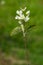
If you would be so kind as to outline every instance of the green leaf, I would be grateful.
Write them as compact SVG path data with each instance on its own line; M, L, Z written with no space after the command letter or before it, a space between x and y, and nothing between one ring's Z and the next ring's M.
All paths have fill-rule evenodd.
M11 36L15 35L22 31L20 26L18 26L14 28L11 32L10 36Z

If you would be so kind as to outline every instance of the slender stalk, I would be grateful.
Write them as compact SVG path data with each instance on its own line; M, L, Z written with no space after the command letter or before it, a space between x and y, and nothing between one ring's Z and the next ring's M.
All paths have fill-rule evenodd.
M24 38L24 42L25 52L25 60L29 61L28 60L28 53L27 42L27 37L25 33L25 37L22 38ZM26 64L28 65L28 63Z

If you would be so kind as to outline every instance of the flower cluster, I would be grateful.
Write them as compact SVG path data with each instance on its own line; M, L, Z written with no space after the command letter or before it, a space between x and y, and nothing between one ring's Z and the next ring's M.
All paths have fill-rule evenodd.
M26 23L30 18L29 18L30 10L29 11L26 11L27 8L25 7L24 9L18 10L16 11L16 13L17 14L16 16L15 19L19 20L20 21L24 20ZM27 12L24 14L25 11ZM25 16L26 15L26 16Z
M20 20L18 22L20 24L21 27L21 29L23 33L23 35L25 37L25 29L23 24L22 21L27 22L30 18L29 18L29 15L30 15L30 10L29 11L26 11L27 8L25 7L24 9L17 10L16 13L17 14L16 16L15 19ZM24 14L24 12L26 13ZM26 12L25 11L26 11Z

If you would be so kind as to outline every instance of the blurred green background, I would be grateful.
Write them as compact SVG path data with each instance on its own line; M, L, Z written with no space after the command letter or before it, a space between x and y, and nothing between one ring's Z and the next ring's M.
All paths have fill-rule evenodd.
M22 48L22 50L24 47L22 34L19 33L18 35L14 36L11 37L10 34L13 28L17 26L18 26L18 24L16 20L15 19L16 14L16 10L20 9L21 7L25 7L26 6L29 11L30 9L30 17L29 26L31 24L35 24L35 27L31 29L28 33L28 37L26 38L28 38L27 43L28 48L30 52L30 56L29 54L30 57L29 58L32 64L30 65L43 65L43 0L0 0L0 47L2 50L2 51L7 53L11 52L11 49L14 48ZM21 52L18 52L19 57L23 57L23 50ZM4 5L3 3L1 4L2 1L5 1Z

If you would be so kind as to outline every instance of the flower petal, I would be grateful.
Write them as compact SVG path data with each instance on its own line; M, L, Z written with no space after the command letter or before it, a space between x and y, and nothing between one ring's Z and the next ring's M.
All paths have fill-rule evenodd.
M25 21L26 23L30 18L28 16L26 16Z
M22 22L20 21L17 23L22 24Z
M22 10L18 11L21 13L19 14L22 14Z
M16 13L19 14L20 14L20 11L17 10Z
M31 11L27 11L26 14L28 15L30 12Z
M19 19L19 16L16 16L15 19Z

